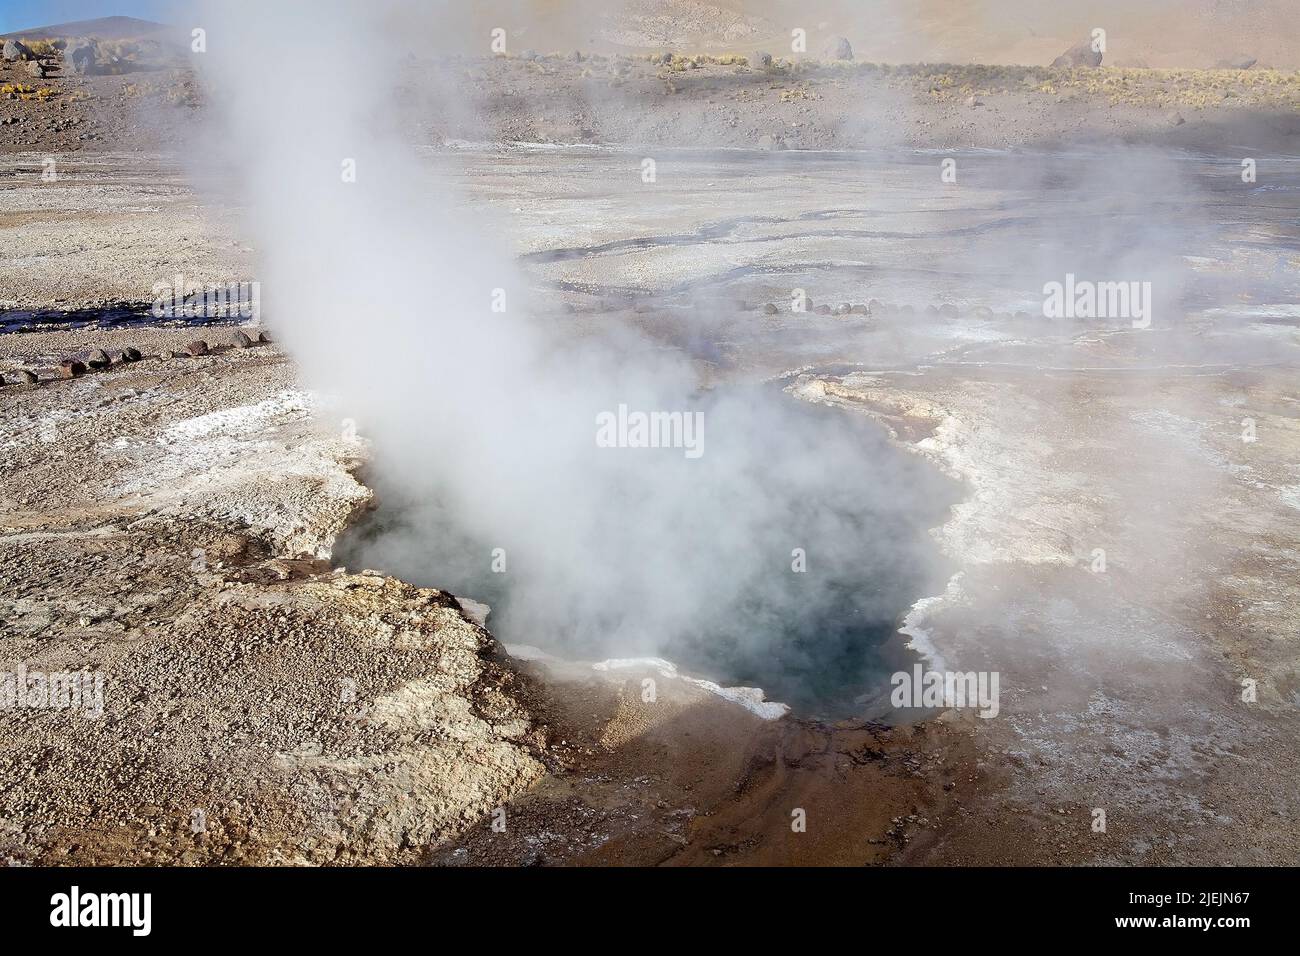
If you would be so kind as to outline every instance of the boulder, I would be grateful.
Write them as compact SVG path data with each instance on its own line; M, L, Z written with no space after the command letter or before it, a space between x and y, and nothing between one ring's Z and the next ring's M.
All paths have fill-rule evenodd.
M107 353L101 349L96 349L89 354L86 364L92 369L99 369L107 367L111 361Z
M202 340L196 340L188 344L186 348L187 353L192 357L208 355L210 350L208 344Z
M247 348L254 344L254 340L248 334L241 330L236 330L232 336L232 344L237 348Z
M853 51L850 42L845 38L838 35L827 40L822 49L822 58L830 60L849 61L854 59Z
M138 361L143 357L141 352L138 348L131 346L126 346L122 352L122 360L125 362L133 362Z
M5 62L15 62L26 59L31 59L32 55L30 49L24 44L19 41L10 39L4 41L2 57Z
M25 369L21 369L10 374L9 380L18 384L34 384L38 382L38 378L32 371Z
M60 378L69 379L83 375L87 369L85 364L78 360L72 359L65 359L60 364L58 369Z
M74 40L69 43L64 52L64 60L66 69L73 74L84 75L94 72L98 53L97 45L94 40Z
M38 60L31 60L26 63L26 71L35 78L45 78L47 71L45 65Z
M257 342L266 344L272 342L272 340L268 333L264 331L259 331L256 338Z
M1070 48L1050 64L1055 68L1098 68L1101 64L1103 57L1102 53L1093 49L1092 40L1087 39Z

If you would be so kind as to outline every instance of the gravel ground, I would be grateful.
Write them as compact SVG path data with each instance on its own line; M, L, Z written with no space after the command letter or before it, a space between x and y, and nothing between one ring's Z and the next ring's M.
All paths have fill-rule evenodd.
M17 863L409 863L540 776L545 734L529 717L519 679L493 660L493 643L449 595L373 575L344 573L326 561L334 537L370 495L351 475L365 448L315 419L316 401L297 387L294 368L274 346L223 350L204 358L160 359L152 356L196 337L192 330L136 330L114 333L59 332L0 337L5 362L36 365L48 354L74 354L91 340L108 348L130 340L146 355L141 360L70 380L3 388L5 453L0 471L0 617L6 622L2 671L89 672L101 678L102 707L1 709L0 855Z
M0 375L36 369L40 383L0 387L5 429L0 498L5 666L103 673L104 716L23 708L1 711L0 849L14 862L1295 863L1295 772L1297 509L1291 192L1271 190L1257 211L1217 217L1179 326L1137 336L1099 326L1047 330L1023 317L1024 288L971 284L961 257L1020 213L1025 237L1061 215L1029 164L1027 197L987 171L973 192L935 193L938 158L823 166L770 155L784 147L1001 147L1080 141L1277 150L1295 137L1295 75L1255 70L1195 74L836 67L765 71L730 63L556 58L446 62L488 123L436 124L413 103L412 139L620 143L628 151L437 150L429 161L455 166L477 200L518 207L511 236L526 266L577 334L624 321L679 349L707 334L713 347L697 359L703 379L749 381L800 368L796 395L861 410L970 488L936 538L963 570L957 586L913 620L948 663L1003 672L1003 715L983 722L958 712L904 727L766 720L681 682L668 682L653 712L639 704L640 674L510 660L449 594L331 566L333 539L370 499L356 475L366 448L332 425L344 412L300 387L292 362L273 345L161 360L196 337L228 343L232 329L81 329L0 335ZM175 164L151 154L168 125L131 127L135 100L166 99L183 78L158 75L155 89L123 94L128 77L100 77L75 101L71 79L45 100L0 100L0 151L0 253L7 265L0 309L148 302L156 281L254 278L255 252L241 241L237 212L190 192ZM642 144L757 147L766 160L670 155L654 202L632 176ZM68 381L54 377L62 359L134 345L146 358ZM787 297L793 286L858 311L793 314ZM1115 212L1072 212L1094 235ZM1262 440L1241 443L1241 418L1254 419ZM1110 557L1104 576L1088 568L1095 547ZM1258 682L1258 701L1240 701L1242 678ZM790 830L793 809L808 812L808 833ZM1095 808L1107 810L1107 833L1091 830ZM61 175L40 180L48 154ZM598 197L608 216L583 214Z

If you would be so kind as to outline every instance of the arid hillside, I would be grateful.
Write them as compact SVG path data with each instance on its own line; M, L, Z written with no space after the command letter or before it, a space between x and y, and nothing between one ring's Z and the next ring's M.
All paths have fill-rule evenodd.
M857 58L875 62L934 62L1045 65L1096 28L1105 29L1110 64L1206 68L1242 55L1269 67L1300 67L1300 14L1289 0L1148 0L1142 3L1103 0L1062 10L1059 5L1000 0L887 0L868 4L853 0L720 0L625 0L619 4L587 0L536 0L532 3L478 3L431 43L452 50L465 34L486 37L494 26L504 28L522 45L538 50L582 48L644 51L667 48L706 52L765 49L777 56L789 54L792 28L807 31L807 53L816 56L833 36L848 38Z

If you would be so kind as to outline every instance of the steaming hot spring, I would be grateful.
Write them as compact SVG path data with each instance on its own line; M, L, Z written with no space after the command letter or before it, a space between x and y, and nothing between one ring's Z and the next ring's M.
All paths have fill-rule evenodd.
M1028 21L873 4L869 25L847 4L550 4L324 3L305 27L289 4L202 3L171 28L126 17L11 29L0 64L0 445L0 657L0 852L10 864L766 865L1295 863L1297 745L1300 462L1300 215L1295 46L1270 1L1115 10L1103 52L1060 4L1037 5Z

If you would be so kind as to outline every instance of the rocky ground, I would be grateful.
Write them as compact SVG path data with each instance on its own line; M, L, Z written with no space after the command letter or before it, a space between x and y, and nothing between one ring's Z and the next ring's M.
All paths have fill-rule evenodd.
M53 180L43 180L44 158L39 154L15 154L0 163L0 258L11 265L0 288L0 309L64 311L123 303L148 306L155 300L154 284L174 285L177 275L185 282L222 283L254 275L250 246L238 239L237 227L231 212L214 203L199 203L176 162L139 154L82 152L58 158Z
M274 345L232 348L230 328L43 331L0 338L0 362L11 379L18 366L37 372L38 384L3 386L6 451L0 482L5 671L90 672L102 676L102 709L4 709L0 849L9 863L240 863L881 862L907 843L906 826L935 816L975 790L976 764L941 723L904 727L769 722L685 682L663 679L655 706L641 701L642 668L602 674L583 667L511 661L450 595L369 572L350 573L327 560L335 536L370 499L353 475L365 444L330 424L329 402L298 389L293 366ZM70 379L57 378L56 362L101 348L115 358L130 345L144 357ZM791 800L853 834L819 828L805 841L789 831ZM215 346L208 356L156 357L181 350L199 334ZM964 753L962 761L939 761L935 748Z
M741 58L685 54L640 57L560 54L492 59L468 58L446 64L472 111L431 122L412 116L431 140L618 143L645 147L678 145L762 149L864 149L897 146L928 148L1008 148L1095 141L1158 142L1191 147L1222 142L1226 130L1250 129L1249 143L1275 148L1296 137L1300 73L1271 70L1173 70L924 64L899 65L807 60L759 54Z
M103 677L102 710L4 709L0 840L6 860L31 863L192 862L417 862L428 845L457 831L542 774L545 735L521 704L521 681L496 661L492 641L447 594L332 568L325 558L335 535L369 496L352 476L363 447L315 417L315 401L296 387L294 368L274 346L222 348L203 358L156 358L199 334L181 329L9 336L0 341L4 364L39 368L60 356L135 345L145 357L73 379L3 387L5 451L0 494L5 672L90 671Z
M1297 136L1300 74L1293 69L1175 69L870 63L754 53L711 54L687 52L659 54L522 52L501 57L446 55L398 65L399 100L413 141L436 145L448 141L624 144L638 147L677 146L767 149L1002 148L1095 141L1154 142L1198 149L1228 141L1257 150L1278 150ZM160 151L199 134L205 113L201 83L187 66L132 70L115 75L73 75L58 69L42 80L31 78L22 62L0 63L0 153L29 152L60 160L77 151ZM456 108L448 109L419 91L454 89Z
M1297 609L1294 460L1300 438L1289 376L1279 370L1219 366L1143 372L1140 392L1122 380L1133 373L1112 369L1043 377L1013 368L961 368L807 377L796 388L809 399L857 408L884 421L930 421L935 431L913 443L918 452L969 478L973 493L939 532L948 552L965 555L960 579L926 616L929 639L949 660L1002 673L1005 715L972 725L991 777L983 801L902 855L905 862L1043 862L1288 864L1300 849L1294 789L1276 783L1294 778L1300 766L1295 730L1299 658L1285 634ZM1267 429L1267 439L1243 444L1239 419L1248 413ZM1095 808L1106 811L1106 833L1091 832ZM1252 680L1258 699L1243 701L1243 680ZM1106 553L1105 571L1096 571L1095 548ZM1072 434L1067 446L1052 436Z
M765 64L735 57L525 56L440 62L485 120L454 120L410 102L412 139L616 143L630 150L438 149L429 159L478 201L511 209L511 239L554 314L582 335L619 322L694 354L707 381L759 381L794 370L792 397L843 406L880 420L899 443L964 481L969 495L934 538L962 573L908 622L951 665L1002 672L1002 715L987 722L956 710L913 724L769 719L646 665L603 671L579 662L510 658L452 595L332 562L334 539L371 499L358 471L367 454L328 395L308 393L277 344L233 348L233 328L64 328L0 335L1 668L102 673L104 715L22 708L0 711L0 850L10 862L487 863L1294 863L1297 853L1295 709L1300 673L1295 647L1297 522L1293 186L1285 155L1296 134L1296 74L1263 69L1207 71ZM232 210L193 191L177 158L151 152L202 111L183 71L72 78L54 70L40 87L0 93L0 310L148 304L155 282L253 277L256 259ZM1159 219L1195 238L1196 270L1177 318L1144 335L1101 325L1046 329L1029 317L1023 284L970 262L1018 262L1018 246L982 248L987 236L1058 240L1060 169L960 153L966 192L936 190L938 158L807 163L797 147L1007 147L1068 143L1217 147L1218 160L1159 164L1119 209L1070 207L1091 236L1166 178L1195 178L1209 215L1154 196ZM757 158L661 155L661 189L649 194L634 175L643 145L759 147ZM59 362L131 346L143 357L65 380ZM1260 191L1231 196L1244 148L1276 161ZM161 357L201 337L218 346L210 355ZM812 291L813 311L791 312L794 286ZM658 679L653 705L641 698L644 678ZM9 64L0 84L28 82Z

